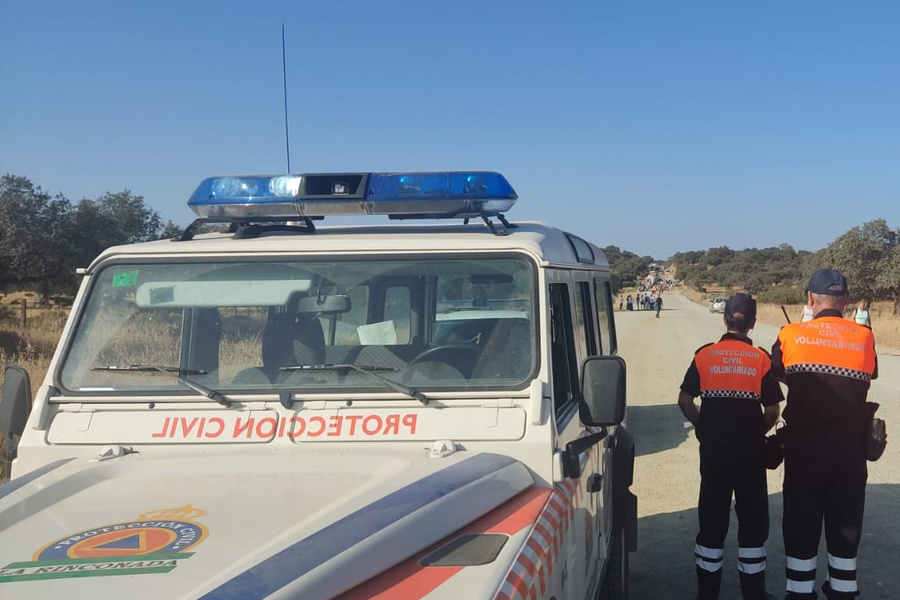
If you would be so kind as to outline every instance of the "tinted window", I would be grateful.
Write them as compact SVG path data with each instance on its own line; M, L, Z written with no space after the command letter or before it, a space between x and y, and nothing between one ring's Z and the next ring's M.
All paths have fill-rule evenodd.
M617 349L617 343L615 335L615 327L612 308L612 300L611 289L609 281L598 278L594 278L594 283L595 293L597 304L597 322L600 334L600 352L606 354L614 354Z
M595 257L592 249L586 241L572 234L566 234L567 237L576 255L576 259L580 262L588 264L593 264L595 261Z
M575 283L576 303L576 335L579 345L580 356L584 358L599 354L594 326L595 312L592 302L590 284L586 281L580 281Z
M557 418L563 416L574 406L579 388L577 368L578 364L575 346L575 335L572 325L572 319L568 286L564 284L550 284L551 333L551 356L553 371L554 410Z

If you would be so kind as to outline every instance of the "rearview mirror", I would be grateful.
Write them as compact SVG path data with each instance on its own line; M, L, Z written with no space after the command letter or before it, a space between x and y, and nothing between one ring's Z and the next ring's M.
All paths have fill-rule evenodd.
M296 312L301 313L313 313L334 314L350 312L351 307L350 298L346 295L326 295L322 296L310 296L299 298L296 304Z

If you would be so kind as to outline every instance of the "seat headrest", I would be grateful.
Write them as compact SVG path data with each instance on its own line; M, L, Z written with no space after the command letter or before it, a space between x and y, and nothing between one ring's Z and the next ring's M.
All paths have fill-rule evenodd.
M320 364L325 360L325 338L319 319L312 315L293 315L286 313L277 313L269 316L262 338L262 360L265 370L274 372L285 366Z

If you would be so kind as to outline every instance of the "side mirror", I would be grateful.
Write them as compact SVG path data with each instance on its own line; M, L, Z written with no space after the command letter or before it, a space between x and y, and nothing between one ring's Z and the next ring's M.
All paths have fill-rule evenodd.
M17 457L17 443L13 436L19 436L23 433L32 402L30 378L26 370L17 366L10 365L5 368L2 389L0 393L0 432L6 433L6 457L0 456L0 463L6 462L7 476L13 460Z
M619 356L597 356L586 359L583 365L582 380L582 390L583 402L580 407L580 414L583 424L591 426L610 426L619 424L625 419L626 401L626 368L625 361Z
M21 435L24 429L31 406L31 391L30 378L27 371L19 366L10 365L5 368L2 389L0 393L0 431L7 433L8 440L14 435Z
M626 373L624 360L617 356L598 356L586 359L583 365L582 380L582 399L579 406L580 417L583 424L595 427L605 427L619 424L624 420L626 404ZM607 433L604 429L595 433L580 437L567 444L563 456L563 469L565 477L576 478L581 476L580 454L605 438Z

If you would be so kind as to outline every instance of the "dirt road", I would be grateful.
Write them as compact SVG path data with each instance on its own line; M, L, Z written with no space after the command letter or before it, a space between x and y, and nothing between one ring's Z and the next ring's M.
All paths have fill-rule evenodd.
M664 308L658 320L652 311L616 313L620 352L628 364L628 423L637 441L634 490L639 498L639 549L631 558L632 596L634 600L693 599L696 593L693 547L697 529L696 505L699 488L698 443L676 404L678 388L696 348L717 338L725 331L721 316L676 294L666 294ZM858 565L861 599L900 600L900 571L896 563L900 548L900 402L900 352L879 347L879 377L872 385L868 399L881 403L879 415L887 420L890 444L880 462L870 463L865 521ZM768 548L768 588L780 598L784 596L784 555L781 531L783 471L768 471L771 524ZM722 600L740 599L737 569L736 521L733 516L726 547ZM777 337L777 328L760 324L752 334L754 344L769 349ZM817 590L821 587L827 563L823 545L820 551Z

